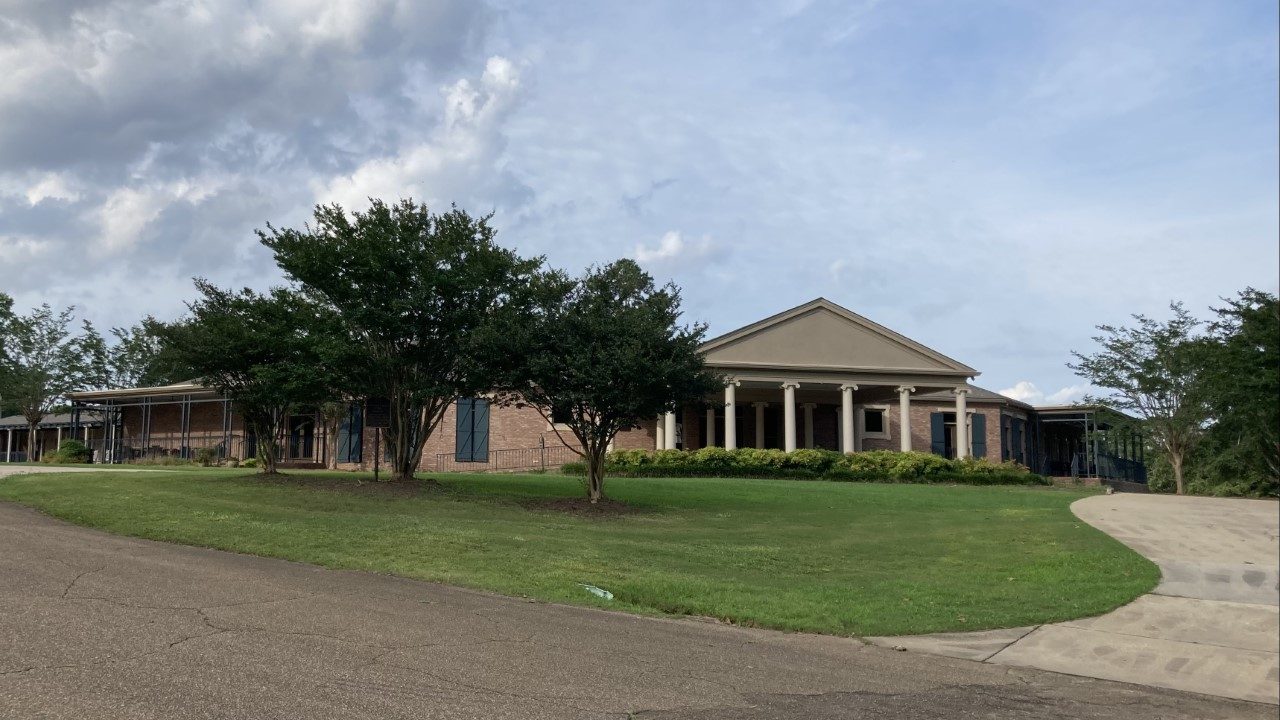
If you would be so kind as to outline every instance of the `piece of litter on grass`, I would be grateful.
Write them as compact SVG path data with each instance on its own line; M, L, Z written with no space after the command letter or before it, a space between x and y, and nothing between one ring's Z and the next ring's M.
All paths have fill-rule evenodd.
M608 591L590 584L582 583L577 583L591 593L606 600L613 600L613 594Z

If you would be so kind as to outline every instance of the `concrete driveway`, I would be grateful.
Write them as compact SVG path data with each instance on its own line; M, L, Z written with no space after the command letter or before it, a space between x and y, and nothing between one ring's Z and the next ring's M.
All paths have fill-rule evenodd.
M1182 497L1138 494L1119 494L1085 498L1071 505L1075 514L1159 564L1163 578L1156 590L1111 613L1098 617L1049 625L992 632L874 639L878 643L1009 666L1029 667L1274 704L1280 702L1280 580L1280 504L1273 501Z
M531 602L427 583L113 536L51 519L31 510L0 502L0 718L205 718L669 718L697 719L832 718L1266 718L1275 715L1271 707L1039 671L885 649L850 639L770 632L695 621L658 619Z

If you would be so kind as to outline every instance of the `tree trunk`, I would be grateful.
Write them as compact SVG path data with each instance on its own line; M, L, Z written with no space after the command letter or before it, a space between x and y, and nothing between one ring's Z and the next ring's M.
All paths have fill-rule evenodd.
M277 457L278 443L273 433L259 434L258 451L260 474L271 475L277 474Z
M1172 453L1170 459L1175 481L1176 491L1176 495L1185 495L1185 490L1183 468L1183 455L1180 453Z
M603 498L604 462L603 452L591 451L588 454L588 492L589 502L594 504Z
M37 440L38 424L29 423L28 430L29 430L28 437L27 462L33 462L37 460Z

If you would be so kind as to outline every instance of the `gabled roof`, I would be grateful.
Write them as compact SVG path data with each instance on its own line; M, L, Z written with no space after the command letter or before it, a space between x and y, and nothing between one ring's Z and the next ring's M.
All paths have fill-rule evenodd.
M824 298L817 299L704 342L700 349L708 365L731 367L738 366L811 368L854 370L882 370L976 376L978 371Z
M68 426L73 424L73 416L69 413L54 413L44 415L38 427ZM28 422L24 415L11 415L0 418L0 428L28 429ZM80 419L80 425L94 426L101 424L102 419L99 413L90 411L82 411Z

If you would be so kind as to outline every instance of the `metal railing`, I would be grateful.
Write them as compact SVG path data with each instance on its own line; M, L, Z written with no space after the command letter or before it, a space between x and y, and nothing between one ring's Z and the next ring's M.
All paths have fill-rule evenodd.
M435 456L434 472L490 472L528 470L543 470L560 467L566 463L578 460L579 456L570 448L564 445L552 445L534 448L490 450L487 454L485 461L458 461L456 453L440 453Z
M26 462L26 451L12 451L8 453L0 452L0 461L17 463Z

